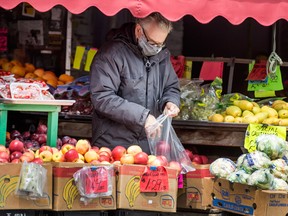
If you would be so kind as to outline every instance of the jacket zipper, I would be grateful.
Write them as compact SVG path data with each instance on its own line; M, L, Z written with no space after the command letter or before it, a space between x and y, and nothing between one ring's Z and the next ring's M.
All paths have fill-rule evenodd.
M151 69L151 64L149 60L147 59L145 64L147 76L146 81L146 92L145 105L147 109L148 107L148 87L149 73Z

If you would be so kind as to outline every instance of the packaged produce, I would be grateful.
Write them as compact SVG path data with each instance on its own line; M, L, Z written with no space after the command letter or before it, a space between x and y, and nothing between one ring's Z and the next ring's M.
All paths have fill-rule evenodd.
M276 178L273 179L273 180L271 189L274 190L283 190L287 191L288 190L288 186L287 182L282 179Z
M234 172L236 168L236 164L231 160L228 158L219 158L210 164L210 171L212 175L219 177L226 178L230 173Z
M247 180L250 175L251 174L246 173L245 170L239 169L240 170L236 170L228 175L226 179L230 181L231 182L239 183L243 184L247 184Z
M251 185L256 186L262 189L272 189L272 188L274 177L270 172L270 170L266 168L262 168L258 170L257 170L250 175L247 180L248 185Z

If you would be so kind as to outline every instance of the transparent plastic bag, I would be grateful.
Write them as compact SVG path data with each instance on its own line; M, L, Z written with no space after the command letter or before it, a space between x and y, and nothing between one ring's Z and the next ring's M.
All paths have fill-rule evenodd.
M16 195L25 197L29 199L35 199L39 198L44 197L44 191L46 183L47 177L47 171L42 165L34 163L27 163L25 160L22 165L21 169L17 186L15 192Z
M112 195L113 187L112 181L113 177L114 167L112 166L86 166L74 173L73 177L80 195L81 196L80 200L84 202L86 205L90 202L95 198L106 196L110 196Z
M181 174L184 174L191 171L195 170L190 159L185 152L185 150L182 144L178 138L176 133L173 128L172 123L172 118L167 115L160 115L157 119L157 123L153 125L147 130L148 136L147 136L149 143L149 147L152 155L158 156L162 156L162 158L165 162L167 160L167 166L171 166L176 167L175 164L179 164L181 168L181 171L179 170ZM149 134L157 134L154 136L149 136ZM160 135L156 132L160 129Z

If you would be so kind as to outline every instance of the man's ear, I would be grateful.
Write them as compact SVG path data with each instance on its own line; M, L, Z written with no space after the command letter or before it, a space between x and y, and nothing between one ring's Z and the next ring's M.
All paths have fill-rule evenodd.
M135 27L135 35L137 39L141 36L142 32L142 26L141 28L140 24L137 23Z

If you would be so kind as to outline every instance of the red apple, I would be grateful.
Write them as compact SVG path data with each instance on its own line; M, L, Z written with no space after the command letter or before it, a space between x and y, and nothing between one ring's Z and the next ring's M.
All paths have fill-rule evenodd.
M9 145L9 149L11 153L15 151L23 152L24 150L24 143L19 140L12 140Z
M108 156L112 156L112 152L110 148L106 147L100 147L99 151L98 152L99 156L101 152L106 152L110 155Z
M39 134L46 134L47 132L47 126L45 124L41 123L39 123L37 127L36 133L37 132Z
M135 155L140 152L142 152L142 148L138 145L132 145L128 147L126 152L128 153L126 154L130 154Z
M70 138L68 141L68 143L74 145L75 146L77 142L78 141L74 138Z
M41 145L47 142L47 134L38 134L38 138L35 140Z
M92 148L91 149L95 151L96 151L97 154L99 151L99 147L97 146L92 146Z
M196 163L197 164L202 164L203 162L201 156L197 155L199 154L194 154L193 157L192 162Z
M55 153L59 152L59 149L55 147L51 147L52 151L52 154L56 154Z
M43 146L41 146L39 150L39 154L40 153L46 150L51 152L53 155L53 152L52 147L45 145Z
M148 154L144 152L140 152L134 155L134 163L137 164L147 165L148 161Z
M43 164L43 160L40 158L35 158L30 162L33 163L34 163L42 165Z
M76 144L75 147L77 152L83 155L91 148L90 142L86 139L79 139Z
M94 160L98 160L99 158L99 156L97 152L92 149L89 150L85 153L84 158L87 163L89 163Z
M156 156L156 158L148 165L155 166L168 166L168 162L166 157L164 156Z
M25 155L23 156L28 156L30 159L31 162L35 157L34 153L35 152L31 151L28 150L24 152L22 156Z
M179 174L181 172L182 168L181 164L177 161L170 161L168 166L172 168L177 170Z
M208 157L204 155L200 155L202 162L202 164L208 164L209 162L209 161Z
M68 150L64 155L65 159L65 161L70 162L75 162L78 158L79 160L79 156L77 151L75 150L77 149L72 149Z
M65 160L65 158L63 154L61 154L63 153L59 151L59 152L53 154L52 157L52 161L57 162L64 162Z
M51 151L47 150L42 151L39 155L39 159L40 157L43 161L44 162L51 162L52 160L53 155Z
M69 136L63 136L61 140L63 144L63 145L68 143L68 142L71 137Z
M5 159L9 161L10 157L9 153L6 151L0 151L0 157L1 159Z
M100 162L105 161L110 162L110 157L105 155L99 155L99 158L98 159Z
M134 155L132 154L127 154L129 153L125 154L120 158L121 165L122 164L134 164Z
M170 155L170 149L171 151L170 145L169 143L163 140L156 143L156 153L157 157L159 155Z
M185 149L185 151L186 155L190 158L191 162L193 158L193 155L192 151L188 150L190 149Z
M19 159L22 155L24 153L21 152L15 151L11 153L10 158L11 161L15 159Z
M117 146L113 148L112 152L112 156L114 160L119 161L120 161L120 159L126 152L126 148L122 146Z
M20 159L18 158L14 158L16 159L11 160L11 163L20 163Z
M6 151L7 149L4 145L0 145L0 151Z
M10 162L6 159L0 158L0 163L8 163Z
M30 162L34 159L30 159L32 158L26 155L23 155L19 158L20 162L25 162L23 161Z
M64 144L61 148L61 152L64 154L71 149L75 149L75 146L71 144Z

